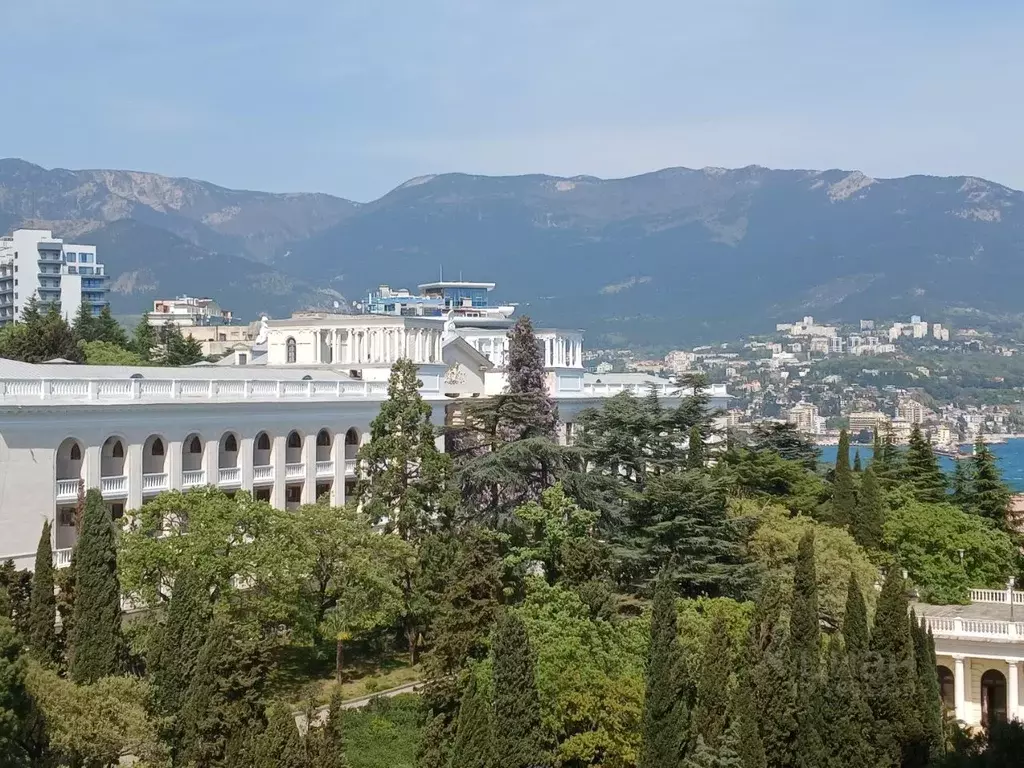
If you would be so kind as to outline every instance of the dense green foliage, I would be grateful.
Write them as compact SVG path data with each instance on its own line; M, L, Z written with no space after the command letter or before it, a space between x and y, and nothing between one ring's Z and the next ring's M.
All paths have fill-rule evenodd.
M31 594L28 639L31 648L38 659L44 663L56 664L59 660L59 649L56 627L57 616L52 547L51 540L52 530L49 521L44 523L36 554Z

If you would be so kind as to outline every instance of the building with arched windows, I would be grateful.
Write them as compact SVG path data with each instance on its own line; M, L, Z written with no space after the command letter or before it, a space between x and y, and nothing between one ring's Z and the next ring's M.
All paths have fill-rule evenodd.
M944 705L957 719L969 725L986 727L995 722L1024 719L1021 696L1021 665L1024 660L1024 592L1005 590L980 590L971 590L971 604L941 606L918 604L914 608L934 636L940 688Z
M285 510L327 495L333 504L341 504L354 492L358 452L387 393L387 378L394 362L405 357L418 363L421 392L438 424L451 420L461 401L502 392L505 386L503 347L506 328L474 328L472 333L455 332L449 319L363 315L300 315L266 324L266 352L261 362L169 368L23 363L0 358L0 560L12 558L19 567L31 567L43 520L52 521L56 563L66 566L76 537L76 507L85 488L98 488L115 516L124 515L165 490L214 485L229 493L243 489ZM653 383L667 399L680 396L677 388L666 381L642 375L605 381L582 370L582 337L578 332L540 331L536 334L546 363L549 390L559 404L561 440L571 440L572 424L580 411L624 390L644 395Z

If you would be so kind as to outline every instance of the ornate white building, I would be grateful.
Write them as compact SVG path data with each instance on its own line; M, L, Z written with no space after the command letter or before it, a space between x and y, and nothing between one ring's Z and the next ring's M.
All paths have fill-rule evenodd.
M116 516L136 508L163 490L215 485L229 491L244 489L284 509L330 494L333 503L343 503L355 483L355 457L385 396L391 364L403 357L418 363L423 396L434 408L433 418L440 423L455 398L486 397L505 389L506 327L458 328L452 318L312 314L264 322L259 336L266 350L240 353L218 364L176 368L29 364L0 359L0 561L12 557L19 567L31 567L43 520L52 521L56 564L66 565L75 540L74 513L81 488L99 488ZM562 425L571 425L581 410L626 389L643 395L653 383L665 397L678 397L677 389L661 379L642 375L608 381L583 371L581 333L549 330L536 334L544 348L550 393L557 399ZM571 426L562 426L562 440L571 434Z
M985 726L994 721L1024 719L1021 707L1021 665L1024 660L1024 592L1004 590L971 590L970 605L940 606L918 604L915 608L931 630L935 640L939 680L944 704L960 721L973 726Z

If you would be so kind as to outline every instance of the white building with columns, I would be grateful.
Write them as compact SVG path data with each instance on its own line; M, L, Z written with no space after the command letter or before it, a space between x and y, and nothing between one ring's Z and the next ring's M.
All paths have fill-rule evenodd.
M31 567L43 521L51 520L56 563L66 566L77 535L73 522L80 491L98 487L115 515L123 515L163 491L213 485L228 491L244 489L280 508L291 508L326 494L339 505L352 493L356 477L356 455L385 396L391 364L403 357L418 363L422 395L433 407L433 418L439 425L460 398L486 397L505 389L506 327L459 329L451 318L311 314L263 323L266 355L234 359L235 365L203 365L181 368L30 364L0 359L0 560L13 559L18 567ZM536 334L544 349L549 389L558 402L561 440L571 439L572 425L580 411L624 390L644 395L653 384L666 399L680 396L676 386L647 376L605 381L582 368L582 337L579 332L547 330Z
M935 641L940 687L944 704L963 723L973 726L988 726L992 721L1024 720L1024 712L1021 708L1021 665L1024 660L1024 592L1005 590L971 590L970 605L938 606L919 604L914 608L931 630Z

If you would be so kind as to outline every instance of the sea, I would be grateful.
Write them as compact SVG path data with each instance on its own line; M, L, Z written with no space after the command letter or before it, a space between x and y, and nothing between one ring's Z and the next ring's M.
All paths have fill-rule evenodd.
M990 449L997 459L1004 481L1015 493L1024 493L1024 438L1012 438L1003 443L990 444ZM819 446L821 462L834 465L838 451L838 445ZM851 465L858 450L862 461L866 465L872 455L872 447L868 445L852 445L850 451ZM940 455L939 461L943 470L952 475L957 460Z

